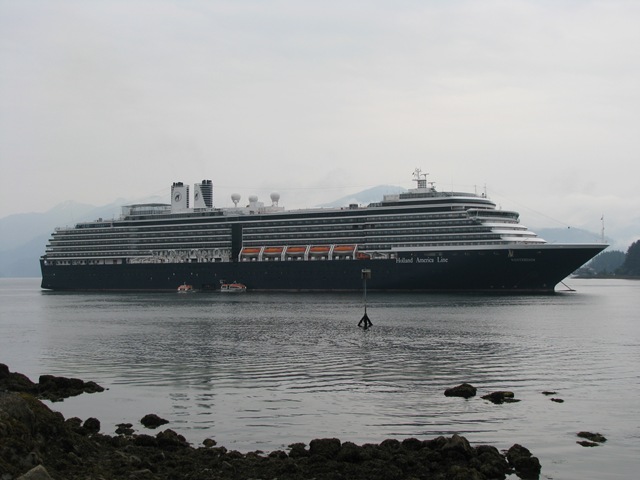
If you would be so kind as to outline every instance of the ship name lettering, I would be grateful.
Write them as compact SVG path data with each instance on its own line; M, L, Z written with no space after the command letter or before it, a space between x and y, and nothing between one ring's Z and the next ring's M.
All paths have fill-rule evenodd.
M417 262L420 263L434 263L434 259L432 258L417 258Z
M396 263L413 263L414 258L396 258Z
M437 262L440 263L446 263L448 262L448 258L438 257Z

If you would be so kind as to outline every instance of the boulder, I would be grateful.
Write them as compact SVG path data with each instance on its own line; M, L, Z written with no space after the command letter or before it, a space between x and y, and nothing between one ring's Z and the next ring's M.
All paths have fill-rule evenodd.
M537 457L534 457L528 449L518 444L514 444L507 452L507 460L514 469L519 477L525 479L535 479L539 478L541 467L540 463Z
M602 443L606 442L607 440L604 436L599 433L594 433L586 431L582 431L577 434L578 437L587 439L587 440L591 442Z
M162 418L155 414L146 414L140 421L146 428L154 429L162 425L169 423L167 420Z
M309 447L309 452L310 456L317 455L321 456L327 459L335 459L340 451L341 447L341 441L336 438L331 438L327 439L316 439L311 441Z
M466 399L468 398L475 397L477 389L473 385L466 383L462 384L445 390L444 395L450 397L462 397Z
M39 377L39 382L35 383L23 374L15 372L10 372L8 366L4 364L0 364L0 388L8 391L17 392L28 393L35 396L52 401L60 401L66 398L84 393L104 392L104 388L92 381L86 382L78 379L48 375L43 375Z
M157 434L156 437L159 447L164 449L171 450L188 447L189 445L184 436L177 434L174 430L168 429Z
M19 480L53 480L46 469L42 465L38 465L16 479Z
M450 438L449 438L441 448L442 452L447 456L451 457L456 456L460 457L461 456L468 459L475 455L475 451L470 445L467 439L461 436L455 434Z
M54 402L61 401L65 398L79 395L83 393L94 393L104 391L104 388L92 381L86 382L80 379L63 377L50 375L40 375L38 385L38 397L46 399Z
M99 432L101 427L100 422L99 420L93 417L89 417L91 418L86 419L83 424L82 426L86 432L91 433L89 434L94 434Z
M485 395L480 398L488 400L495 404L510 403L519 402L520 400L514 398L514 393L510 391L496 391L489 394Z

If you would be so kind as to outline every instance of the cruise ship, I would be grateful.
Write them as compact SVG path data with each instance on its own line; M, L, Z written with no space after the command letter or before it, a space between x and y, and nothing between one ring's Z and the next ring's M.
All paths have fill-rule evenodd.
M42 288L56 290L95 291L176 291L179 286L188 285L197 291L216 290L229 282L240 282L250 291L361 291L365 277L367 289L372 291L552 293L561 281L608 246L604 244L566 244L548 243L520 223L518 212L499 209L485 194L438 191L418 168L413 175L416 185L404 193L384 195L381 201L364 206L353 204L338 208L318 208L287 210L279 205L280 195L273 193L267 206L254 195L240 205L241 195L232 194L233 207L218 208L213 205L213 185L211 179L194 184L192 206L189 186L175 181L171 187L171 203L123 205L120 218L79 223L72 227L55 229L41 258Z

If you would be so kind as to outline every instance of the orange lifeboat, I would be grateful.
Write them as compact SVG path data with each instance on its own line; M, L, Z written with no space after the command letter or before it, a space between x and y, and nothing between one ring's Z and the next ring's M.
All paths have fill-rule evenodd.
M354 251L356 247L356 245L338 245L334 247L334 253L350 253Z
M241 254L244 255L258 255L260 252L261 248L257 247L246 247L242 249Z
M306 250L306 246L289 246L291 247L287 247L286 253L292 255L297 255L304 254Z
M310 254L314 254L319 255L324 254L328 254L330 250L330 246L312 246L310 249Z
M265 247L264 252L263 250L263 255L281 255L284 248L285 247L279 246L281 247Z

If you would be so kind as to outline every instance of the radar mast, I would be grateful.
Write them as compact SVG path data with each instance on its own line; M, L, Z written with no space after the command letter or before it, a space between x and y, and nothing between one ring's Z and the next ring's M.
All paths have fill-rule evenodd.
M422 171L420 168L416 168L413 173L414 179L417 183L417 188L420 189L426 189L427 187L427 179L428 173L422 173Z

